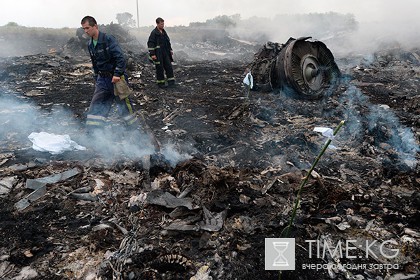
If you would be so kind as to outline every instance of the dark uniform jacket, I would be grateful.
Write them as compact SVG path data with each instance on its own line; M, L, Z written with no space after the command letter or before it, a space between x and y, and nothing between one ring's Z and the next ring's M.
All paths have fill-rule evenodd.
M89 41L88 49L91 57L93 68L95 75L102 73L109 73L115 76L119 77L123 75L125 71L126 67L125 59L122 50L117 41L112 35L108 35L100 31L97 44L94 48L93 42L93 38Z
M163 29L162 33L159 31L157 27L151 32L151 33L148 40L148 43L147 43L150 56L156 55L159 61L161 58L163 53L167 54L170 58L171 61L173 61L170 51L172 51L171 42L170 44L170 39L165 30Z

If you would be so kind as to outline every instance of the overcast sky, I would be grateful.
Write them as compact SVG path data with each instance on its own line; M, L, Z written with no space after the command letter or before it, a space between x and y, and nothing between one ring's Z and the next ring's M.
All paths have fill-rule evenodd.
M420 0L316 0L265 0L261 1L249 0L155 0L151 1L139 0L73 0L69 1L47 0L13 0L11 1L3 1L0 10L0 27L10 22L15 22L20 25L30 27L48 27L52 28L73 27L79 27L81 18L86 15L93 15L100 24L108 24L112 21L116 22L116 14L127 12L133 15L133 19L137 21L137 3L138 1L139 22L140 26L155 25L155 17L164 17L166 26L181 25L187 25L191 22L204 21L220 15L227 15L240 14L243 20L253 16L270 18L278 14L292 14L336 12L345 14L352 13L358 22L375 21L402 22L420 27L419 13Z

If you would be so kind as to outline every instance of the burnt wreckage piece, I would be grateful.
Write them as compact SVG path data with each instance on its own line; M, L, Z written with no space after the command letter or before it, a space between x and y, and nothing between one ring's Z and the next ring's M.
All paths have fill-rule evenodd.
M341 74L332 54L325 44L319 41L307 41L310 37L302 37L297 39L291 38L284 44L268 42L256 53L254 59L249 68L253 76L255 86L254 89L264 91L271 91L276 89L280 89L286 91L291 91L299 96L307 98L320 98L329 90L333 90L338 83Z

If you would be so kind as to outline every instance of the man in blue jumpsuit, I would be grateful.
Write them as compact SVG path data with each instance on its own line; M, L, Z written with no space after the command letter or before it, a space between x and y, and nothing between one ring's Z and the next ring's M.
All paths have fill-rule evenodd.
M170 87L175 86L175 80L172 66L173 56L173 52L168 34L167 33L164 28L164 20L160 17L156 19L156 28L152 31L150 35L147 43L150 57L155 65L156 69L156 73L157 85L161 88ZM164 72L166 72L167 84L165 79Z
M125 59L121 48L116 39L112 36L99 31L96 20L90 16L86 16L81 20L81 24L84 31L91 39L88 44L88 48L92 62L95 80L95 90L92 98L87 116L86 125L88 133L98 128L103 128L113 103L116 102L118 109L120 115L128 126L138 126L138 121L133 109L132 104L128 97L122 99L114 95L114 84L123 79L127 80Z

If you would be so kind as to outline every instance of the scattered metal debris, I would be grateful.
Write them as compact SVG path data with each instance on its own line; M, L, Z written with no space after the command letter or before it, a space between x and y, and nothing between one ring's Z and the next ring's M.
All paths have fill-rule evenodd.
M268 42L262 47L256 55L250 67L251 71L255 78L256 88L265 91L271 91L275 89L281 89L285 91L290 91L302 96L310 98L318 98L324 95L326 91L332 92L334 88L338 85L341 73L337 65L334 60L334 56L324 43L317 41L307 41L312 37L304 37L296 39L291 38L284 44Z
M420 179L418 162L419 116L419 50L386 49L366 58L356 55L334 58L314 52L313 47L329 50L320 44L297 38L286 45L271 46L260 56L268 59L252 70L254 85L284 88L274 92L249 91L246 100L242 89L244 74L255 52L254 46L230 40L229 47L220 58L196 62L187 52L179 54L178 65L174 68L179 86L163 92L154 87L153 68L130 53L130 83L134 90L133 97L143 116L147 116L147 127L159 141L160 154L142 153L144 143L135 137L134 145L122 151L116 149L125 145L126 134L115 130L112 121L107 128L113 137L111 145L78 153L74 150L55 155L32 150L26 136L39 125L55 124L48 131L69 133L73 139L83 138L83 120L93 85L87 54L73 51L81 48L78 39L66 46L63 55L57 52L4 59L0 60L0 98L17 98L18 102L1 109L0 160L0 278L13 279L20 277L75 279L278 279L278 273L264 270L264 237L279 237L290 218L299 184L325 140L314 128L325 128L345 118L347 125L337 139L337 149L328 151L302 190L302 198L291 235L297 239L297 265L310 262L304 239L323 240L332 245L355 238L354 247L368 237L379 242L390 240L386 248L390 250L401 249L394 269L336 269L333 265L347 262L330 254L315 260L329 268L319 271L296 269L302 279L398 279L418 277ZM320 77L326 57L330 63L336 62L347 76L329 98L297 100L289 97L283 86L289 86L305 97L324 96L337 73ZM193 52L212 59L225 47L219 36L217 41L195 42ZM389 265L383 258L371 256L351 260L355 264ZM281 63L292 63L296 53L303 64L280 67ZM72 113L65 117L55 114L63 108ZM282 79L272 81L271 70ZM365 256L366 251L358 248L353 251ZM25 125L17 127L16 119L21 119ZM371 250L378 257L377 248L373 244ZM286 279L296 278L294 274L285 275Z
M68 179L80 173L80 171L77 167L72 169L58 174L35 179L26 179L26 188L34 190L34 191L16 203L15 206L19 211L26 209L33 202L44 196L47 190L47 185L57 183Z

